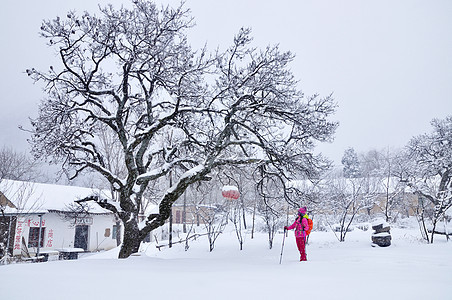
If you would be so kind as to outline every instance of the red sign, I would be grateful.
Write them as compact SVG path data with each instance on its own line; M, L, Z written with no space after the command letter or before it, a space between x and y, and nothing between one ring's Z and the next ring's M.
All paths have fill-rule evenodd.
M54 233L53 229L51 229L48 231L47 242L46 247L52 247L53 245L53 239Z
M17 222L15 238L14 243L14 250L20 250L21 248L21 239L23 228L22 229L23 225L24 222L18 219Z

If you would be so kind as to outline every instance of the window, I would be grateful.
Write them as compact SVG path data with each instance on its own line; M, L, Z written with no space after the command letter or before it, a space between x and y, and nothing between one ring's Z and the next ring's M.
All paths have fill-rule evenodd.
M38 247L39 233L39 227L30 227L29 234L28 243L28 247ZM44 238L45 228L41 228L41 232L40 247L43 247L44 242Z

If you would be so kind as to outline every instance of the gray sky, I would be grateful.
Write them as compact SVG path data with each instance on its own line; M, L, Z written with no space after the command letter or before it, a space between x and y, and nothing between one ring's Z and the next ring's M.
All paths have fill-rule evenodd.
M227 47L240 27L252 27L255 45L263 48L269 44L280 44L281 50L289 50L296 54L296 59L292 65L292 70L300 80L300 88L308 95L315 93L325 96L332 92L339 106L332 119L340 122L333 144L320 145L317 149L339 164L345 148L354 147L358 152L391 147L403 147L412 136L431 131L430 121L434 118L443 118L452 113L452 1L389 0L371 1L281 0L277 2L264 0L232 0L224 1L200 0L186 0L186 7L190 8L197 24L189 36L194 47L200 47L206 42L210 49ZM41 20L65 15L68 10L74 9L79 12L97 10L97 3L109 3L130 5L130 1L104 0L24 0L3 2L0 14L1 59L0 88L0 147L7 145L19 150L26 150L28 134L17 130L19 124L29 126L28 117L37 115L37 102L44 96L41 91L23 72L28 68L47 69L54 59L52 51L38 35ZM158 0L157 3L176 5L179 1L173 0Z

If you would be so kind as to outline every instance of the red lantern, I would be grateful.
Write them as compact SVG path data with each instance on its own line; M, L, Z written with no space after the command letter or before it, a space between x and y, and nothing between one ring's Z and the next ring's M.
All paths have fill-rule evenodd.
M224 186L222 189L222 196L229 200L236 200L239 198L240 194L237 187L233 186Z

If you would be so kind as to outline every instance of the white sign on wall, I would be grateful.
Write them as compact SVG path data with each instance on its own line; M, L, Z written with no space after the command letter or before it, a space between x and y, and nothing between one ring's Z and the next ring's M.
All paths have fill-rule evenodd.
M75 219L75 225L92 225L93 223L93 218L91 217L78 217L76 218Z

